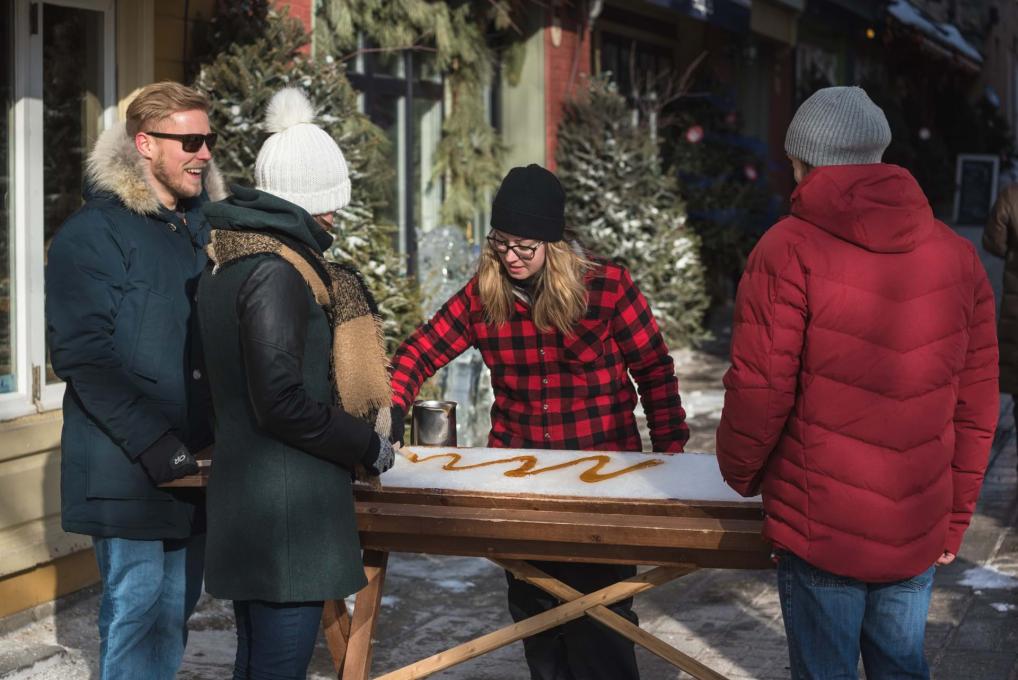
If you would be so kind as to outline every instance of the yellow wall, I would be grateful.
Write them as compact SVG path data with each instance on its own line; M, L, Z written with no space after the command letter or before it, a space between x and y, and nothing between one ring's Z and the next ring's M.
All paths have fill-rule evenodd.
M193 42L196 27L200 28L199 24L208 21L214 12L215 0L189 0L186 21L184 16L185 0L161 0L155 5L153 27L154 31L152 44L154 52L154 80L170 80L183 81L185 74L184 61L186 57L184 48L185 26L188 43ZM189 55L192 48L188 46L187 51Z
M60 461L59 446L62 418L59 411L0 423L0 616L50 600L94 582L96 577L90 537L64 533L60 528Z
M503 78L501 95L502 109L502 125L501 134L508 151L504 170L514 167L534 163L546 165L545 122L545 65L543 19L543 10L535 7L530 9L527 16L525 54L518 84L512 85Z

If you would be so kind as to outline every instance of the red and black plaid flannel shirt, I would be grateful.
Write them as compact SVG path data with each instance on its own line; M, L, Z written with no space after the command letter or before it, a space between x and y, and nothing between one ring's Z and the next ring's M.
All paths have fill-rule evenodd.
M417 329L400 347L392 360L393 403L408 412L424 380L473 345L477 347L490 370L494 396L489 447L640 451L642 446L633 411L637 397L628 373L636 382L647 418L654 451L680 453L689 436L671 357L647 302L623 267L601 261L587 277L588 311L569 337L555 330L541 333L532 320L529 306L517 298L512 319L498 327L485 323L475 277L446 303L431 320Z

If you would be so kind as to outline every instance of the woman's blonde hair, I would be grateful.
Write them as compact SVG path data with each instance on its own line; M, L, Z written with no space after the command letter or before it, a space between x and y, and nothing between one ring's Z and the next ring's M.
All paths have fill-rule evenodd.
M543 332L555 329L566 335L570 334L574 326L585 315L587 308L587 292L584 280L586 273L595 265L579 251L574 249L567 240L543 244L546 250L544 267L535 276L535 281L531 291L533 320L538 329ZM478 268L478 280L479 294L486 323L498 326L509 320L513 311L514 299L512 281L505 271L498 255L488 242L484 244Z

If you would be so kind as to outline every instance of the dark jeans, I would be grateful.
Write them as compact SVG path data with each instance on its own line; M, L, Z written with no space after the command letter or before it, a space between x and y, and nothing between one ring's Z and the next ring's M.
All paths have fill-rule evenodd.
M237 633L237 650L233 679L238 680L304 680L314 648L320 626L323 606L323 602L277 603L250 600L246 601L233 601Z
M925 628L932 589L934 566L914 577L891 583L868 583L820 570L788 552L780 552L777 573L780 599L788 643L792 680L856 680L860 652L868 680L928 680L930 675L923 651Z
M585 615L563 625L524 639L524 650L532 680L638 680L639 676L633 643ZM598 590L636 574L636 566L534 561L534 566L585 594ZM552 596L537 588L515 578L507 571L509 611L516 622L558 606L560 602ZM611 610L638 625L638 621L630 598L611 605Z

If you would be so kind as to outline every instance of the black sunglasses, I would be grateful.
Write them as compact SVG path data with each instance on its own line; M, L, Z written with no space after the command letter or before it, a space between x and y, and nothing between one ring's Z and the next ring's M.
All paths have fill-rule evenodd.
M543 242L539 242L537 245L529 246L518 244L511 244L507 241L498 237L493 234L489 234L486 238L493 249L498 253L503 254L507 252L511 249L521 260L528 261L532 260Z
M144 133L154 137L166 139L173 139L181 142L183 151L190 153L197 153L201 148L205 144L211 152L214 147L217 139L217 133L199 134L177 134L148 131Z

